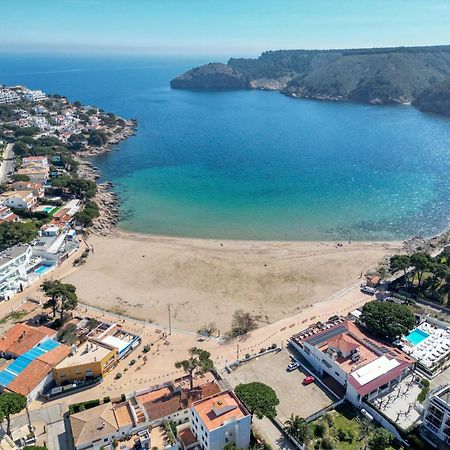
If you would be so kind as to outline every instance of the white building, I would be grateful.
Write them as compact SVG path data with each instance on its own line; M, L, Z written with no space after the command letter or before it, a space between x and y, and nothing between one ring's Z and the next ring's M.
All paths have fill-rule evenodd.
M19 101L19 96L13 91L9 89L0 89L0 104L5 104L14 103Z
M393 390L398 383L411 373L416 361L397 348L392 347L368 337L355 323L348 320L339 319L331 323L313 326L291 337L290 342L294 348L298 350L313 367L319 373L324 377L329 376L341 385L346 398L358 408L364 407L364 402L369 402Z
M424 426L426 433L425 437L431 438L435 437L444 443L450 444L450 384L443 387L442 386L431 392L426 399L424 405L424 409L422 413L423 426Z
M29 269L32 255L31 247L28 245L17 245L19 246L12 247L0 253L0 299L6 299L20 290L20 289L28 284L27 270Z
M204 450L222 450L226 443L234 443L240 449L245 449L249 447L250 443L250 439L252 418L250 414L231 391L226 391L194 403L191 409L189 418L191 430L196 437L200 448Z
M1 194L0 199L7 207L21 209L30 209L36 205L37 201L36 197L34 196L32 191L8 191Z
M45 116L34 116L31 120L31 125L35 127L37 127L41 129L47 129L49 128L49 124Z
M26 90L24 95L24 99L31 102L36 102L41 101L46 99L46 94L40 90Z

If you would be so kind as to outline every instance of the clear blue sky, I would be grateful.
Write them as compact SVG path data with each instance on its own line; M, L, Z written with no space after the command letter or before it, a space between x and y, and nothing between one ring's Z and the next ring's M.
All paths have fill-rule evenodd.
M221 54L229 56L255 55L267 49L375 47L384 46L450 44L450 0L186 0L1 0L0 51L69 51L132 52L156 54L217 55Z

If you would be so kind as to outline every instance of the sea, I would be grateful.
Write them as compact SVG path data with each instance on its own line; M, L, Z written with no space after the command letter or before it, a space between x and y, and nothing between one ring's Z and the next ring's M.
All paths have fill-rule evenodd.
M93 164L101 169L102 180L111 180L120 199L120 228L128 231L162 235L225 239L282 240L397 240L417 235L432 236L448 227L450 214L450 119L423 113L410 106L377 106L292 99L277 92L251 91L217 92L195 92L170 89L169 83L172 78L195 66L222 58L187 58L138 56L34 55L8 53L0 55L0 84L21 84L50 93L56 93L138 121L137 135L114 147L110 153L93 159Z

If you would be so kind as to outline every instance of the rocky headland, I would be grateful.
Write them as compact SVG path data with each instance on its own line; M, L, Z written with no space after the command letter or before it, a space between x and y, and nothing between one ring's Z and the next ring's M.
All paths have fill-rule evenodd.
M231 58L227 64L213 63L194 68L170 81L173 89L214 90L229 90L248 89L277 90L287 96L328 101L347 101L371 104L411 104L424 111L450 116L450 46L434 46L432 47L410 47L363 49L323 50L284 50L264 52L257 59Z

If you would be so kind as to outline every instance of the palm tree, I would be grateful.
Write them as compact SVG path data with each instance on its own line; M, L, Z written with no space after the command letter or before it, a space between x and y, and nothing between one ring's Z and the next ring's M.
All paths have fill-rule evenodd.
M284 426L286 432L300 443L305 443L309 436L309 430L308 425L305 420L297 415L291 414L290 418L285 422Z

